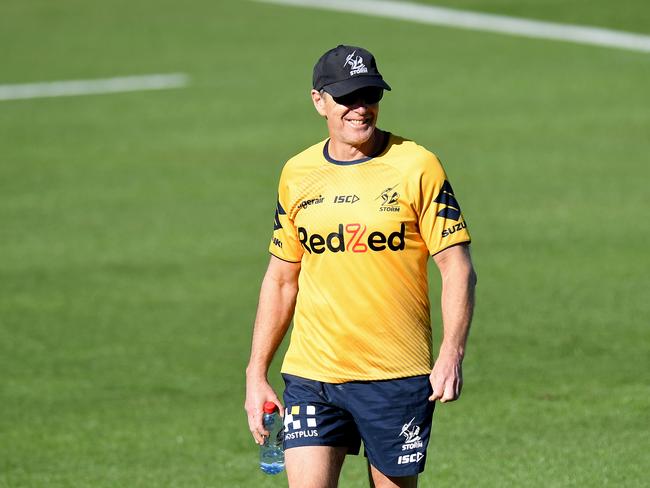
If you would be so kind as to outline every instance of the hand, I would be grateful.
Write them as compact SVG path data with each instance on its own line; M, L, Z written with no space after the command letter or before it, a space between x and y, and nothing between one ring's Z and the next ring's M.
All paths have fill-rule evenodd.
M441 353L435 363L430 376L430 382L433 388L433 392L428 401L440 400L443 403L456 400L460 397L463 381L462 376L462 357L457 354L449 354Z
M246 387L246 394L245 409L247 413L249 428L256 443L262 445L264 442L264 437L270 434L263 426L263 404L268 401L277 405L281 415L284 416L284 409L279 399L265 378L247 378Z

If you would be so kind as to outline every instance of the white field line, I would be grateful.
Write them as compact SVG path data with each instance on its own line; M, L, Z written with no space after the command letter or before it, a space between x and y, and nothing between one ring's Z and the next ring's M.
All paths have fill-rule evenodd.
M135 76L118 77L102 79L58 81L26 84L14 84L0 85L0 101L8 100L86 95L95 94L103 94L124 92L178 88L186 86L189 82L189 78L186 74L178 73L171 74L158 74Z
M502 33L533 38L549 39L617 48L645 52L650 52L650 36L594 27L538 21L506 16L465 11L406 2L386 0L257 0L262 2L344 12L351 12L371 16L405 20L427 24L449 26L465 29Z

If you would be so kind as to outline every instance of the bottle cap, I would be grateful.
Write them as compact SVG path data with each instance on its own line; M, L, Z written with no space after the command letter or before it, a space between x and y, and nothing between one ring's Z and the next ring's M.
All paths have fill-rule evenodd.
M277 406L272 402L265 402L263 407L264 413L269 413L269 414L273 413L277 410Z

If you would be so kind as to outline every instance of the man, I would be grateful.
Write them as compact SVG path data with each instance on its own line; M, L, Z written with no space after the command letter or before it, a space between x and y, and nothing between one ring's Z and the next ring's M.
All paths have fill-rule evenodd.
M362 439L368 460L370 483L377 487L413 487L424 467L435 399L444 402L457 400L462 386L461 366L473 310L475 276L468 249L470 238L458 203L438 159L420 145L376 128L380 99L389 86L378 71L374 57L363 48L341 45L325 53L314 67L311 97L317 112L326 119L329 137L287 161L280 179L269 266L262 284L247 374L246 408L250 430L259 444L267 434L261 423L262 404L267 400L283 406L266 379L268 367L294 316L294 327L283 365L286 467L290 488L336 487L345 455L358 453ZM432 351L426 262L431 254L442 275L442 299L443 339L434 366L431 362Z

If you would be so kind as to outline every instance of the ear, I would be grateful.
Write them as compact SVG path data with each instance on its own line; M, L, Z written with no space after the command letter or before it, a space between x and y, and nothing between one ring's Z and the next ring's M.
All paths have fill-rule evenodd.
M311 95L314 106L317 111L321 116L326 117L325 103L326 103L325 97L318 91L314 89L311 90Z

